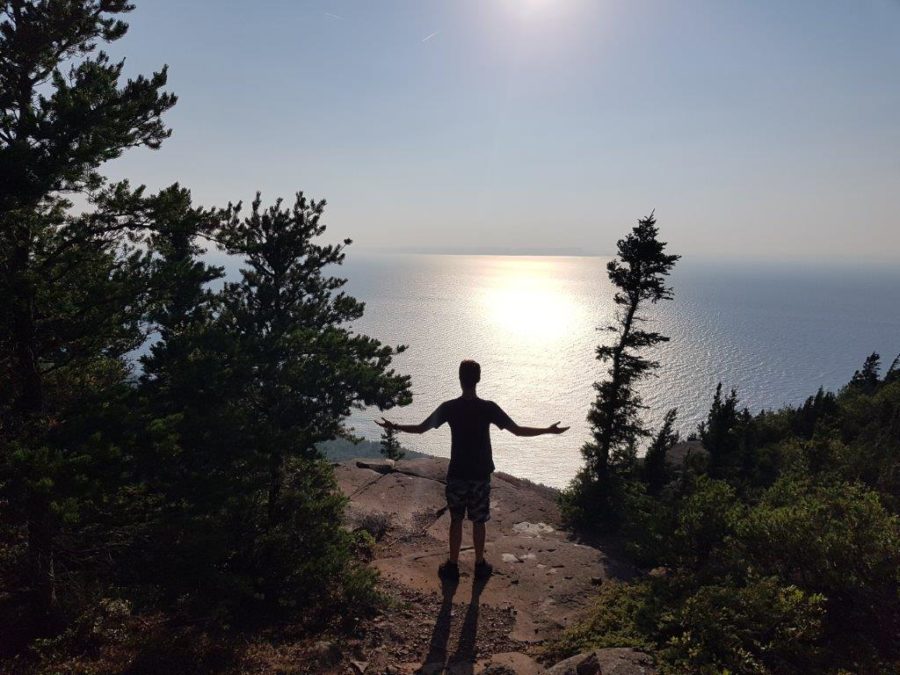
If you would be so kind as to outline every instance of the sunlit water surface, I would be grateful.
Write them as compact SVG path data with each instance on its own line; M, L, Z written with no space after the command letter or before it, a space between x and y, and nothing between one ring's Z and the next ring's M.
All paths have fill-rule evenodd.
M581 466L580 448L589 435L586 416L594 394L592 383L604 375L604 368L595 358L596 345L609 337L596 329L614 319L613 290L605 272L606 258L412 255L366 255L352 252L340 273L349 277L348 291L366 303L366 313L356 328L387 343L409 345L395 361L398 371L412 375L413 404L386 414L395 421L419 423L442 401L458 395L457 367L460 360L473 357L483 365L479 395L497 402L521 425L545 425L558 421L573 428L564 435L521 439L496 429L491 433L497 469L553 486L564 486ZM801 402L820 386L833 389L843 386L868 353L879 350L887 364L900 349L900 274L897 270L706 264L684 260L672 276L676 299L644 308L651 328L671 337L671 341L651 352L661 365L657 376L642 387L648 421L655 426L668 408L678 407L679 428L685 433L694 430L707 411L717 381L737 388L742 401L753 411ZM446 426L423 435L402 438L407 447L440 456L449 455L449 430ZM371 422L377 410L353 415L351 422L359 436L377 440L381 431Z

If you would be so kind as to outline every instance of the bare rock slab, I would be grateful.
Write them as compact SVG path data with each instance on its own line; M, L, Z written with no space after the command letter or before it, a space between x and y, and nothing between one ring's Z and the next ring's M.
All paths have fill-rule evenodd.
M494 564L494 575L480 587L473 584L474 553L472 549L470 524L466 523L460 560L461 576L455 602L477 602L509 611L516 616L508 638L518 642L538 642L553 636L580 616L596 593L596 586L611 578L625 578L633 573L630 567L611 557L604 548L576 543L563 528L554 490L497 472L492 479L491 519L487 527L486 557ZM419 592L441 595L441 585L436 572L447 553L447 536L450 518L446 510L445 489L448 460L440 458L419 458L392 462L350 460L335 466L338 484L350 500L350 515L385 514L394 529L418 536L399 536L387 556L376 558L372 564L383 576Z
M475 675L540 675L545 672L544 668L532 658L520 652L507 652L494 655L487 659L479 661L475 666L474 671Z
M563 661L553 666L546 671L546 675L655 675L657 671L650 656L642 652L629 648L605 648L579 654Z

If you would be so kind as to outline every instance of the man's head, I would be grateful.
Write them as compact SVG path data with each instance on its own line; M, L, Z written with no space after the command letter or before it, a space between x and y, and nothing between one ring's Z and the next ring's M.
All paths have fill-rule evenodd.
M476 361L467 359L461 362L459 368L459 379L462 388L467 389L475 387L480 380L481 372L480 366Z

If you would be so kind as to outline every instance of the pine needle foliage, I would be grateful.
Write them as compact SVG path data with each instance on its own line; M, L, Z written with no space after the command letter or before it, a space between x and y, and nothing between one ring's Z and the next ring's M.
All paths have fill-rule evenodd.
M604 526L614 525L620 497L617 475L636 467L636 455L639 442L652 434L641 418L641 412L645 407L637 390L637 385L658 367L657 362L643 355L644 351L669 340L667 336L644 328L648 318L640 312L644 306L673 298L673 290L666 285L666 279L680 256L666 253L666 243L659 240L655 216L651 213L648 217L641 219L628 235L617 243L618 255L607 264L607 273L616 290L614 300L617 310L615 322L601 329L612 337L612 342L602 344L596 348L596 360L608 365L607 378L594 384L596 396L588 415L592 436L582 449L585 465L563 498L563 509L569 519L577 523Z

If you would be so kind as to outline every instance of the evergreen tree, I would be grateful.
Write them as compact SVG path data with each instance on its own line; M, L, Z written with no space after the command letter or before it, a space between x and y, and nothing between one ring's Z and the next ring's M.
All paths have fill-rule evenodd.
M139 344L144 265L142 253L127 248L127 234L135 226L132 207L138 197L125 183L107 187L98 167L135 145L156 148L169 134L160 116L175 103L175 97L164 92L166 70L120 83L124 62L114 63L96 45L122 38L128 27L119 17L132 8L125 0L36 1L8 0L0 3L0 236L0 369L0 447L0 483L27 538L31 585L45 610L55 607L58 542L63 528L82 519L88 493L100 489L95 476L116 477L115 469L89 471L88 466L108 467L119 451L111 439L102 442L94 432L105 427L83 420L90 413L106 414L120 404L110 400L91 408L90 403L121 394L128 373L121 356ZM66 195L79 194L96 208L88 213L76 213Z
M897 355L892 362L887 372L884 377L883 383L888 384L900 378L900 355Z
M626 452L648 433L638 414L644 406L635 388L637 383L657 367L658 363L640 355L640 350L653 347L669 338L656 332L643 330L639 326L646 319L637 313L643 302L653 303L672 298L672 290L665 285L665 279L680 256L665 253L665 243L658 240L658 229L653 214L639 222L629 235L617 243L618 256L607 264L609 278L617 290L613 300L619 309L616 322L605 329L615 336L614 344L598 346L595 357L601 362L609 364L608 379L594 384L598 395L591 408L588 419L591 424L593 439L583 450L591 473L601 482L605 477L611 460L616 462L617 454Z
M326 274L330 268L343 263L349 239L338 245L321 245L314 241L326 231L321 219L325 201L315 201L298 192L293 208L283 208L281 200L264 210L258 194L249 216L240 219L238 206L221 234L230 252L242 256L246 264L240 282L226 285L224 321L240 342L239 361L234 367L243 381L243 406L248 412L248 445L263 455L268 466L268 507L270 519L275 517L288 457L318 458L317 444L345 433L343 422L354 407L374 405L384 409L411 401L408 376L400 376L389 368L394 355L404 348L393 348L352 330L348 325L362 316L364 305L341 290L346 280Z
M176 184L147 199L144 208L151 262L148 282L154 290L153 301L148 307L144 322L158 338L141 358L142 372L134 397L136 433L140 433L140 450L133 458L134 481L145 487L148 507L142 515L151 531L147 537L179 543L156 550L135 550L135 565L145 569L149 577L165 583L172 592L202 589L209 584L215 564L221 564L230 548L223 530L228 529L227 512L234 503L253 498L245 489L240 459L247 452L239 441L241 410L227 403L239 395L228 369L237 341L217 326L223 298L209 286L224 276L222 268L204 263L202 241L209 240L220 223L221 213L192 206L190 192Z
M833 418L838 411L838 407L835 395L830 392L826 392L821 386L815 396L808 397L802 406L796 410L793 416L792 425L793 431L800 437L808 440L812 438L818 426L826 420Z
M664 281L680 256L665 253L666 243L659 241L655 217L651 214L639 222L628 235L617 243L618 256L607 264L608 275L616 289L614 300L618 310L615 322L604 329L614 336L612 344L599 345L595 356L600 362L609 364L607 379L594 384L597 396L587 416L592 428L592 438L582 449L586 463L563 502L570 518L592 522L609 520L616 498L610 469L622 471L635 465L637 444L650 433L640 418L640 411L645 407L636 389L637 384L657 367L658 363L641 355L641 351L669 340L665 335L639 327L647 320L638 312L644 304L673 298L672 291Z
M727 396L722 396L722 382L717 385L710 409L707 415L707 419L699 424L698 429L700 440L709 454L709 474L716 478L736 478L741 461L741 440L742 436L741 423L743 414L738 408L737 392L733 388ZM750 413L744 410L745 415Z
M726 480L734 486L742 488L752 485L766 485L771 481L774 468L760 455L765 439L760 437L760 421L766 418L767 413L763 410L756 419L746 407L740 409L736 390L732 389L728 396L722 397L722 384L718 383L707 419L698 425L699 438L709 454L708 471L711 477Z
M642 480L647 485L647 489L650 494L655 495L659 493L668 481L669 473L666 458L667 453L680 439L679 433L673 429L677 413L677 409L672 408L666 413L663 423L656 436L645 454L642 467Z
M147 200L145 207L148 233L147 242L151 256L150 283L154 289L154 301L148 308L145 318L146 324L158 338L141 359L140 393L151 414L157 419L175 418L182 443L197 451L209 444L205 438L222 424L224 420L214 420L215 411L222 408L224 357L227 350L223 337L215 329L215 323L221 309L221 297L208 286L224 276L223 268L204 263L199 257L204 251L200 244L202 238L209 239L221 221L218 212L192 207L190 191L175 184ZM206 470L198 465L197 470L202 474Z
M855 371L848 386L852 389L859 391L865 394L873 394L877 388L879 383L880 361L880 355L874 352L866 358L863 367L859 370Z
M380 452L385 458L393 460L400 460L406 455L396 437L397 431L391 427L386 427L381 436Z
M222 544L224 556L217 568L228 576L227 591L249 589L253 595L282 608L306 607L310 619L334 611L334 595L371 589L371 581L353 581L363 573L354 566L348 533L341 526L344 499L338 491L329 465L320 459L317 444L346 434L344 421L353 408L372 405L385 409L410 401L409 377L396 374L389 365L399 350L353 331L350 324L361 317L365 306L341 290L346 281L328 273L343 261L348 240L334 246L316 243L325 230L321 218L326 202L309 200L299 192L291 209L283 207L281 200L264 210L258 195L247 218L240 215L240 205L233 208L216 234L230 252L243 260L242 280L225 285L216 330L232 342L226 349L227 395L219 399L235 455L231 480L240 480L237 499L225 507L233 524L223 533L237 535Z

